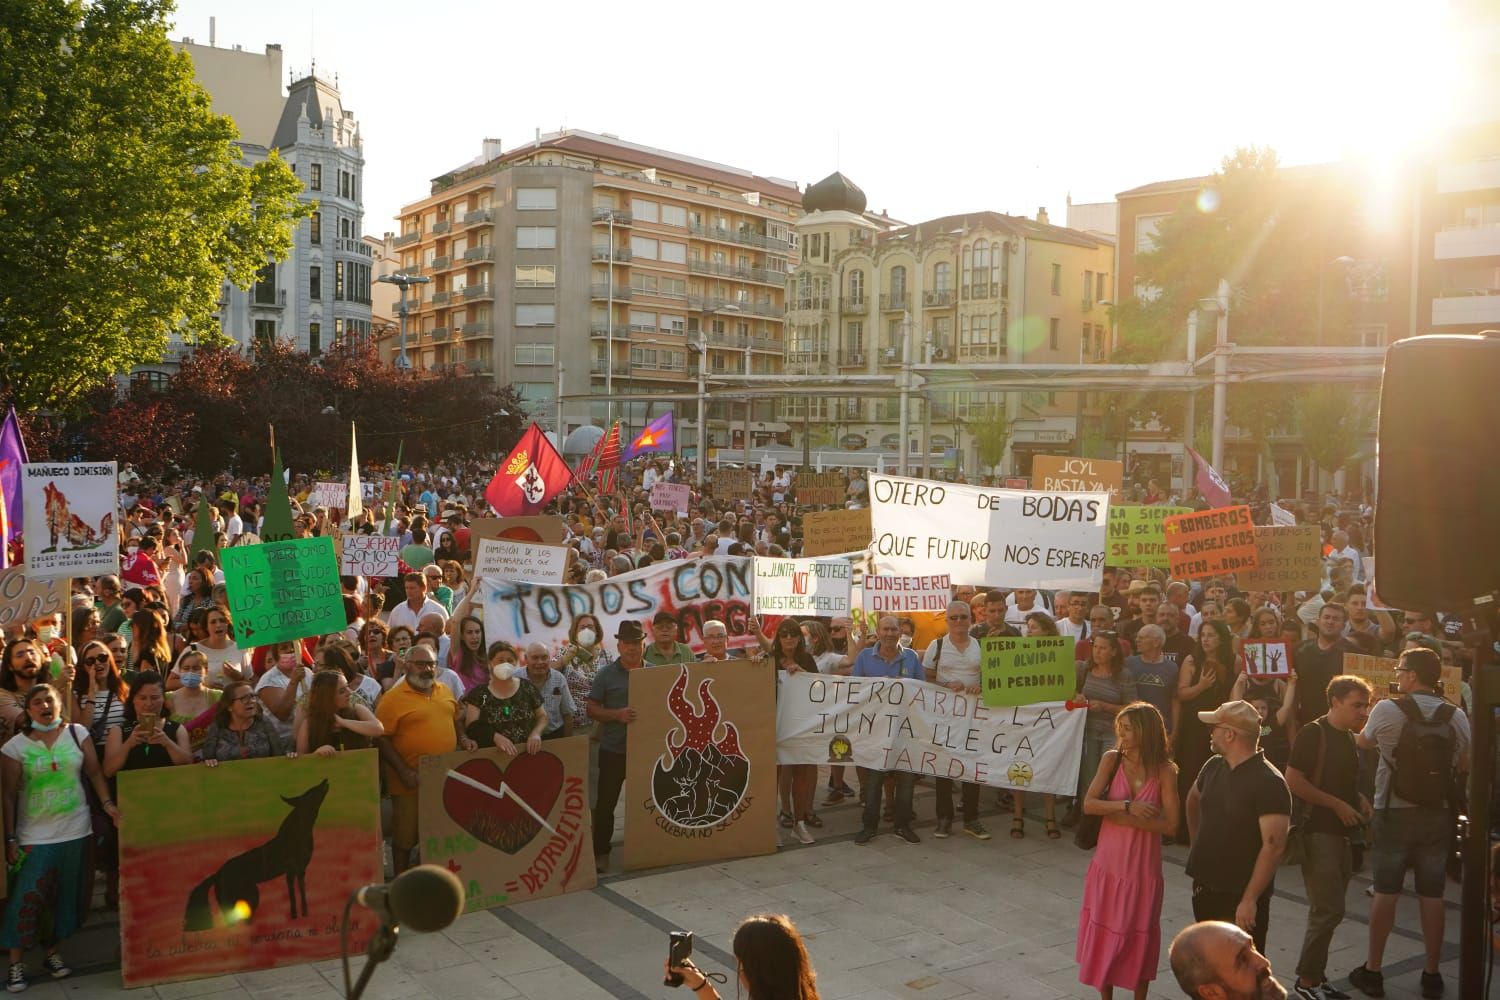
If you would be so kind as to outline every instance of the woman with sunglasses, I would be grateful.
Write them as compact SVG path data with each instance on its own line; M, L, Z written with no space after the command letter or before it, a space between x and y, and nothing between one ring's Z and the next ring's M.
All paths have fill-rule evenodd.
M97 752L102 754L108 730L121 724L125 716L126 686L113 655L104 643L95 641L83 646L80 666L72 685L73 706L71 718L88 727Z
M228 684L216 708L214 721L207 730L200 752L204 765L216 767L220 762L274 757L284 755L295 756L295 750L290 752L275 729L266 721L259 711L259 700L252 685L244 681L235 681Z
M813 810L818 766L814 764L777 765L779 797L782 808L778 820L783 828L792 829L800 843L809 844L816 842L808 827L821 827L824 823ZM777 625L768 656L770 663L776 670L791 674L800 672L819 673L818 666L808 648L799 623L791 618L785 618Z

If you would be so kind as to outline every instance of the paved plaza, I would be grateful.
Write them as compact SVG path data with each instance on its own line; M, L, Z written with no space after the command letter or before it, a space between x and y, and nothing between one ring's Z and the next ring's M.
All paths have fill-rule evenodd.
M993 792L984 793L985 820L995 839L982 843L958 832L949 840L932 839L933 793L930 781L917 788L920 845L907 845L887 832L863 848L854 844L860 809L853 801L820 810L826 824L816 845L789 843L774 855L692 867L605 875L595 890L465 916L441 935L404 934L393 960L375 973L367 1000L508 1000L602 1000L606 998L687 997L661 983L668 929L696 931L695 961L706 969L733 973L730 935L743 915L766 910L789 913L808 940L823 1000L945 1000L983 997L1040 999L1098 996L1077 982L1073 940L1089 855L1073 846L1069 830L1059 841L1047 841L1038 815L1029 815L1025 840L1008 838L1009 818L995 811ZM64 951L79 973L61 983L37 983L25 994L35 1000L99 1000L128 996L145 1000L337 1000L343 986L337 961L125 991L120 986L116 925L98 919ZM1268 957L1289 988L1307 914L1299 869L1282 868L1273 905ZM1415 899L1403 898L1386 956L1386 991L1392 1000L1417 997L1422 958ZM1152 997L1181 997L1166 966L1165 943L1191 919L1185 847L1166 848L1162 967ZM1349 915L1335 936L1329 968L1337 983L1365 958L1368 877L1357 874L1349 892ZM1457 999L1458 886L1450 882L1445 957L1446 997Z

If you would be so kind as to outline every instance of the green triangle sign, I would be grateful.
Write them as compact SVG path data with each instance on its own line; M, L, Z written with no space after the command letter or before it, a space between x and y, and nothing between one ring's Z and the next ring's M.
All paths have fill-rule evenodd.
M272 453L273 463L270 486L260 534L263 542L285 541L294 538L291 508L282 464L279 453L274 444L274 431L272 441Z
M211 511L213 500L208 492L199 493L192 546L188 554L188 564L190 568L198 553L206 550L217 554L217 541Z

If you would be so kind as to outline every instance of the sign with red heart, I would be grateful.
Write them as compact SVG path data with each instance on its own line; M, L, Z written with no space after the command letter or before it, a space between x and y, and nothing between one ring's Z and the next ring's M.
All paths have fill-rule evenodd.
M526 754L512 759L507 767L483 758L470 760L451 770L444 776L442 799L445 812L464 830L481 842L513 856L525 848L543 828L537 817L549 816L561 790L564 770L561 761L546 750L534 755Z

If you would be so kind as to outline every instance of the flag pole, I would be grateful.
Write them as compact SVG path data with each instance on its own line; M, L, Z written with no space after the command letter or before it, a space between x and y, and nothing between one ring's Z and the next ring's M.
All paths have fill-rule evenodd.
M385 505L385 520L382 535L389 535L394 503L394 494L400 481L400 472L401 460L404 448L404 439L399 439L398 444L398 453L395 466L394 478L392 482L391 488L388 492Z

